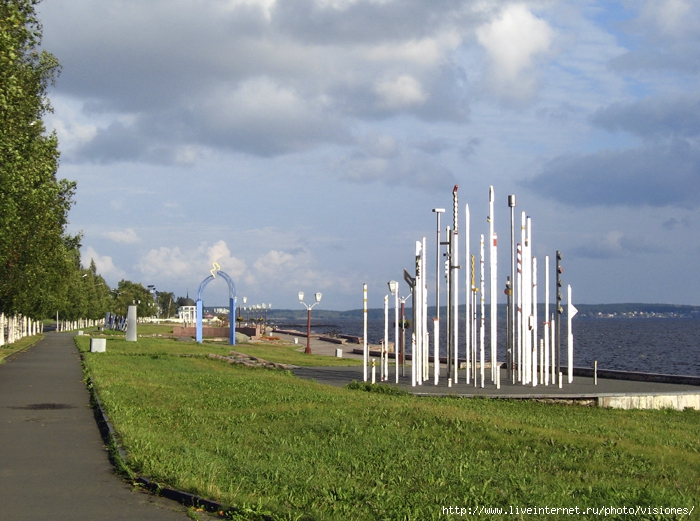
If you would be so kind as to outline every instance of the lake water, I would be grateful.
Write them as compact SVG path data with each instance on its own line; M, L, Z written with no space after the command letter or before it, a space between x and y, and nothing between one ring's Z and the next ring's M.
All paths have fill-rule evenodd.
M600 369L606 369L700 376L700 319L663 319L647 318L625 319L573 319L574 349L574 366L579 367L592 367L596 359ZM363 320L337 320L332 322L312 321L312 332L325 334L337 332L359 336L363 335ZM368 320L368 337L371 344L379 344L384 335L384 320ZM505 321L500 321L498 337L499 360L505 361ZM562 351L563 363L566 363L566 321L562 325ZM464 324L460 322L460 358L464 357ZM389 327L389 341L394 341L393 316L391 312ZM279 325L304 330L306 323ZM490 349L487 321L486 328L486 360ZM444 340L445 324L441 319L441 336ZM405 333L410 350L410 328ZM443 347L440 354L445 355Z

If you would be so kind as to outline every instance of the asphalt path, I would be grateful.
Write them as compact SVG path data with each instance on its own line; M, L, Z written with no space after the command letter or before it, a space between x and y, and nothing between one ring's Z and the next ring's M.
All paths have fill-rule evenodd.
M90 397L85 385L79 355L71 333L49 333L44 339L28 350L12 357L0 367L0 498L0 520L69 520L114 521L118 520L179 521L188 519L185 508L175 502L136 490L114 473L90 406Z

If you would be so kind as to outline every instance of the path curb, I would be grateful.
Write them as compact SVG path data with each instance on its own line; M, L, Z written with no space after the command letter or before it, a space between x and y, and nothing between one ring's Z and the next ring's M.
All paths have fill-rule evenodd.
M95 385L90 376L86 374L86 385L90 394L95 418L102 437L110 452L110 458L117 470L128 475L130 479L152 493L175 501L188 507L202 508L210 512L229 512L234 513L240 510L235 507L227 507L215 501L169 487L156 482L145 476L136 476L126 463L127 453L120 445L116 431L110 421L109 417L105 411L99 398ZM80 353L81 360L85 373L86 369L84 355ZM263 515L263 519L273 521L270 517Z

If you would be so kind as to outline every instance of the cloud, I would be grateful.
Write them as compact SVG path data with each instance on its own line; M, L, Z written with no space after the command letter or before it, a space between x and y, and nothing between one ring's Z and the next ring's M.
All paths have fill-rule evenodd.
M593 124L610 131L625 131L644 138L664 138L674 136L683 138L700 136L700 96L695 94L650 97L633 103L616 102L595 112L591 118Z
M496 18L478 28L476 32L477 39L487 52L490 64L487 74L487 82L502 98L512 101L520 101L529 100L534 94L537 84L534 67L539 59L550 51L554 36L554 32L547 22L533 15L525 4L508 4Z
M93 247L89 246L81 251L81 264L88 267L92 259L95 263L97 272L103 276L109 278L124 278L127 274L114 264L112 257L99 255Z
M138 262L137 267L142 274L150 276L161 276L167 278L181 278L189 276L193 272L195 263L191 255L183 255L179 247L170 248L166 247L161 247L156 249L152 249Z
M425 0L394 1L236 0L196 3L179 0L140 2L117 0L108 3L74 0L59 7L49 3L41 6L53 22L46 25L44 42L63 62L63 72L56 93L82 107L82 115L92 126L57 118L55 124L74 146L63 154L68 162L194 164L210 151L232 151L267 157L307 150L326 144L347 144L356 121L407 115L427 121L465 121L468 114L464 73L454 59L461 46L473 37L474 28L489 16L482 6L467 6L455 0L436 3Z
M212 267L215 262L219 264L220 268L231 276L235 280L243 276L246 272L246 265L244 261L231 255L230 251L225 241L220 240L210 247L203 243L198 249L183 252L179 247L162 247L150 249L141 259L136 267L142 274L150 276L161 276L167 279L188 279L194 274L206 273Z
M654 243L648 237L634 236L629 236L617 231L610 231L606 235L593 240L574 248L572 252L575 256L596 259L607 259L623 257L627 255L634 255L650 253L658 253L662 251L661 247Z
M431 191L438 191L448 189L457 183L456 178L450 170L435 162L432 157L419 149L406 146L388 135L370 134L363 138L356 149L341 161L340 168L342 172L341 179L352 183L365 184L380 182L389 186L402 186Z
M694 1L682 0L647 0L635 3L639 6L638 16L629 22L622 25L623 30L633 36L639 43L626 53L614 59L611 63L613 69L624 72L634 72L646 70L671 70L697 73L700 69L700 55L697 51L700 40L700 4Z
M653 143L637 148L622 150L605 150L590 154L569 154L560 156L548 162L537 176L520 184L541 196L577 207L612 206L650 206L654 207L671 206L689 208L697 208L700 204L700 147L681 140L673 140L668 143Z
M111 232L105 232L104 235L114 242L129 244L138 243L141 239L137 235L135 231L131 227L121 231Z

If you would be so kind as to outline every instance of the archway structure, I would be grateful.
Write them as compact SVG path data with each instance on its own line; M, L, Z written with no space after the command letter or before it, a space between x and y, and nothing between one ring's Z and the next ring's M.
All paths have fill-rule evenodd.
M228 274L222 271L218 263L214 263L211 271L211 275L204 279L200 284L197 294L196 306L197 308L196 315L196 342L201 343L203 334L202 326L203 312L202 293L206 286L219 275L227 282L229 289L229 345L235 345L236 333L235 335L236 321L235 323L236 295L235 284Z

